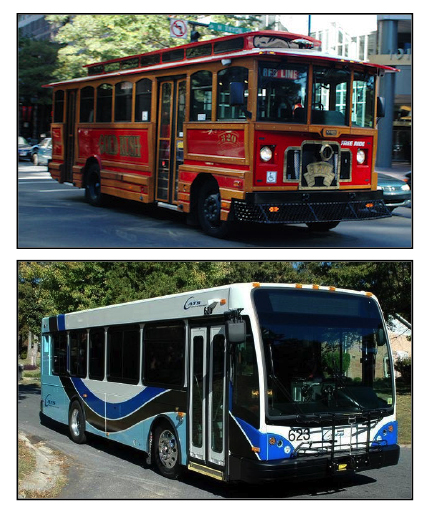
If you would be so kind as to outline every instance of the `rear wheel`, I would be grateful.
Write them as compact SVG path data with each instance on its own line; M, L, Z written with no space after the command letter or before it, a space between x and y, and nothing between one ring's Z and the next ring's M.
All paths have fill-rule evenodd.
M157 426L154 433L154 458L157 468L162 475L170 479L177 479L180 473L181 467L179 462L180 460L179 444L175 433L170 424L166 422L164 422Z
M199 194L198 205L198 212L199 222L203 231L207 234L215 237L222 238L226 236L230 232L232 225L227 221L223 221L220 219L221 211L221 203L220 192L217 183L214 181L207 181L203 185Z
M76 400L72 402L69 411L69 430L71 438L75 443L81 444L86 442L85 425L85 419L83 411L80 403Z
M307 223L308 228L312 231L319 232L325 232L330 230L334 228L338 225L340 221L332 221L330 222L325 222Z
M94 164L89 168L86 179L85 197L88 203L94 206L101 206L103 203L103 196L101 190L100 170L98 165Z

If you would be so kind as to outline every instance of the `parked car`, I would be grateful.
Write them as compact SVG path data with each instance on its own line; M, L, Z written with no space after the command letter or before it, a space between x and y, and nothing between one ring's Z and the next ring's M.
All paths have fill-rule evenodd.
M378 173L378 184L377 189L383 190L383 196L386 206L390 208L395 208L401 206L411 206L411 191L409 186L405 181L389 175Z
M31 160L31 152L32 148L25 138L21 137L18 137L18 160Z
M411 191L412 187L412 175L411 171L410 171L403 176L403 180L407 183L410 188Z
M32 154L31 158L34 165L46 165L52 157L52 138L45 138L37 145L32 148Z

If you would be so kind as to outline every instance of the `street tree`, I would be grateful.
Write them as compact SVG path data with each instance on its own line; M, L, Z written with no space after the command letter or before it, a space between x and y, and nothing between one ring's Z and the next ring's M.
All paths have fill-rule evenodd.
M129 14L116 15L108 14L84 14L80 15L47 15L47 19L53 26L58 28L55 40L62 45L59 55L59 65L56 73L59 80L74 78L85 76L86 70L82 67L87 64L143 53L167 47L173 47L181 45L184 41L171 37L169 19L166 14L159 15L153 14L149 15ZM215 21L221 21L226 24L234 25L238 23L241 27L256 28L256 16L247 15L214 15ZM190 21L196 21L200 15L170 15L174 18L185 18ZM216 34L204 28L198 28L204 39L206 35Z

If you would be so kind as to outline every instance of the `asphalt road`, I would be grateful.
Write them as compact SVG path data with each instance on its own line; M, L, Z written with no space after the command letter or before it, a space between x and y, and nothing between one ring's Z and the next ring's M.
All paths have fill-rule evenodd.
M186 225L185 216L173 211L113 198L110 207L96 208L87 204L84 199L84 190L76 188L69 184L61 185L51 179L45 167L36 167L22 161L19 165L18 182L18 248L265 248L269 247L292 248L410 248L412 244L412 214L410 208L397 208L390 218L373 221L349 222L338 225L333 231L322 233L313 233L304 225L275 226L257 225L245 225L230 239L217 239L206 236L199 228Z
M261 486L253 486L242 484L226 484L188 471L180 480L167 480L145 465L144 453L119 445L101 438L92 437L85 445L77 445L68 437L67 428L59 424L42 425L39 421L40 388L18 385L18 430L23 431L33 442L44 441L47 446L66 455L69 463L68 483L59 496L60 499L180 499L194 500L225 499L243 500L248 498L259 499L339 500L352 499L375 500L396 500L412 498L412 452L410 448L402 447L399 465L379 470L369 471L346 478L303 483L271 483Z

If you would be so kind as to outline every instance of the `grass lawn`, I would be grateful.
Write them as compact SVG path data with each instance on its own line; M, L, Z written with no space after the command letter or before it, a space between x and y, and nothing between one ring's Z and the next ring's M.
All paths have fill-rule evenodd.
M398 439L399 444L404 445L411 445L412 441L412 399L410 386L407 386L399 381L397 381L397 418L399 427L398 432L399 432Z

